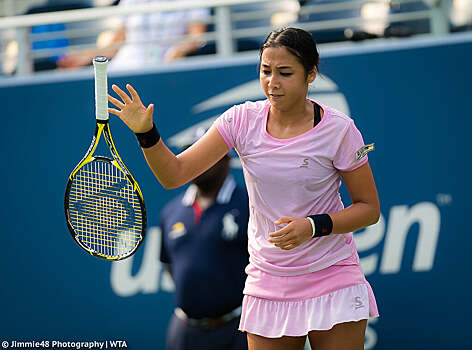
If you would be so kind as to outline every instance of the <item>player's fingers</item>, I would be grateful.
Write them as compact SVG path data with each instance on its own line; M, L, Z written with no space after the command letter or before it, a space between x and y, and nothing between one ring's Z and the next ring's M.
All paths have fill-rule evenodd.
M112 85L112 89L120 96L125 104L128 104L132 102L128 95L116 85Z
M151 104L146 108L146 114L151 116L152 117L154 110L154 106L155 105Z
M292 237L287 235L281 240L274 244L277 246L284 246L289 245L296 244L296 240Z
M292 217L282 217L280 218L276 221L274 223L275 225L279 225L285 223L289 223L294 220L293 219Z
M295 238L291 232L284 234L281 236L273 238L269 238L268 240L271 244L272 243L277 246L283 246L289 244L289 242L293 242Z
M288 227L286 225L285 227L279 230L273 232L269 234L270 239L269 240L270 242L275 241L280 241L280 239L287 235L290 231L290 228L286 228Z
M288 242L290 243L288 243L279 247L282 249L285 250L290 250L296 247L297 245L294 243Z
M112 96L108 94L108 101L110 102L117 107L121 109L125 106L122 102Z
M138 102L136 103L142 104L142 103L138 94L134 88L129 84L127 84L126 87L129 92L130 92L133 102Z
M122 112L116 109L112 108L108 108L108 112L115 115L119 117L121 117L121 114Z

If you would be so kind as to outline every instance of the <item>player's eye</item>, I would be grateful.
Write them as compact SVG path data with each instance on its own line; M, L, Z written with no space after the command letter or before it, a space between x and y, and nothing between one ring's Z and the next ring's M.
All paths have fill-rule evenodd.
M291 73L285 72L281 72L280 74L283 76L290 76L294 73L289 72Z
M265 75L269 75L270 73L270 71L266 70L262 70L262 73Z

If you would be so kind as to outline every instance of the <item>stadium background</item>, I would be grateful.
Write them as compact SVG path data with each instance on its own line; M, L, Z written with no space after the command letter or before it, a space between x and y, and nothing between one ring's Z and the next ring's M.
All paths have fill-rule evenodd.
M365 349L459 349L467 347L470 327L466 317L472 310L468 298L472 279L468 264L468 248L472 243L467 217L471 208L467 181L471 166L466 140L472 126L470 109L472 38L470 32L432 38L413 38L392 42L375 42L321 49L321 75L311 89L311 96L335 105L352 115L368 143L375 142L377 149L369 155L380 195L382 216L378 224L355 235L364 270L377 296L381 317L368 324ZM88 147L94 124L93 83L91 70L81 72L0 80L1 113L3 122L1 132L3 200L0 205L3 225L0 243L4 250L0 257L2 271L0 340L125 340L130 349L163 349L167 322L173 309L172 284L158 262L159 242L158 220L160 208L183 189L167 191L160 186L145 163L133 135L114 117L111 122L112 133L119 152L141 186L147 206L149 231L145 243L133 258L113 264L90 257L72 242L64 220L63 197L67 176ZM261 93L248 94L257 79L257 54L248 54L236 58L184 63L156 69L110 74L109 83L120 85L130 83L138 89L144 102L156 104L156 119L163 138L174 144L198 123L206 123L232 105L247 99L262 99ZM237 163L233 170L239 182L243 180Z

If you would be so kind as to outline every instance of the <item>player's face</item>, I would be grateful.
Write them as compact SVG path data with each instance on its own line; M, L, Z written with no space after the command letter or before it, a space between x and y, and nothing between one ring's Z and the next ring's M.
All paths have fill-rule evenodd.
M272 106L280 110L288 110L296 104L305 102L309 82L313 82L315 75L314 71L306 76L305 69L298 59L284 47L269 47L264 50L262 54L260 68L260 79L261 85L265 94L269 100Z

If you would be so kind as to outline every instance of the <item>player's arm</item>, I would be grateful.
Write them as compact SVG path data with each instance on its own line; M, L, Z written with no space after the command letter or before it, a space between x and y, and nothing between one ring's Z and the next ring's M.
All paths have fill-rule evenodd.
M149 166L161 184L167 189L175 188L183 185L199 175L212 166L226 154L230 150L217 129L213 126L207 133L193 145L182 153L177 156L165 145L162 139L150 148L143 148L144 155ZM153 113L154 107L151 103L147 108L142 103L137 93L129 83L126 87L130 94L130 96L118 87L114 85L113 90L120 96L121 100L109 96L108 100L119 109L109 108L109 112L118 116L134 133L145 133L152 129L153 123Z
M224 140L214 125L206 134L188 149L176 156L167 147L162 140L152 147L142 149L149 166L161 184L167 189L171 189L181 186L195 178L218 162L229 150Z
M338 212L330 214L333 224L332 233L343 233L352 232L373 224L378 221L380 214L380 207L378 195L372 172L368 162L353 171L347 172L341 172L342 177L351 197L352 205Z

